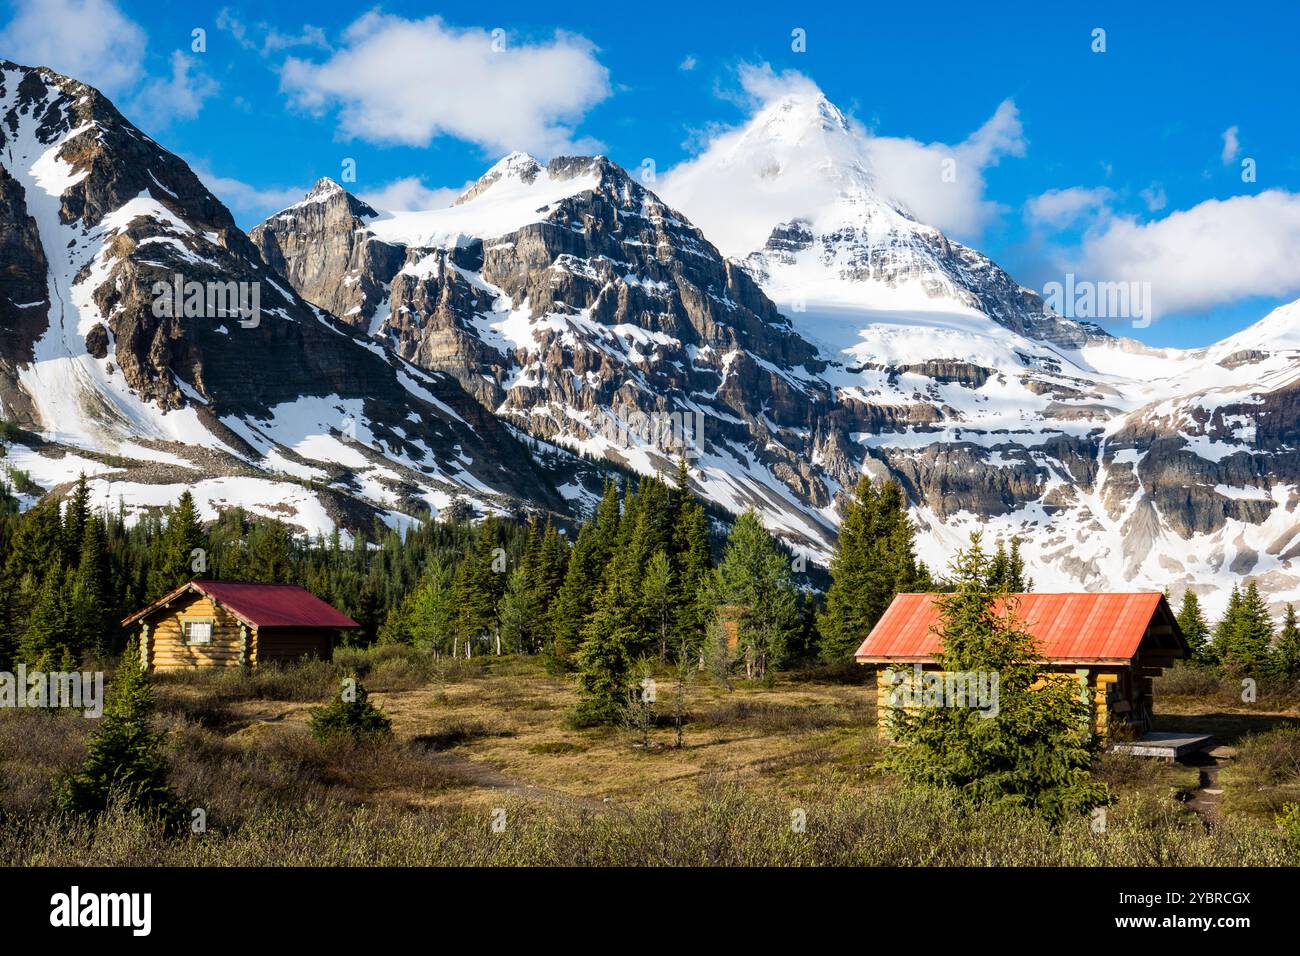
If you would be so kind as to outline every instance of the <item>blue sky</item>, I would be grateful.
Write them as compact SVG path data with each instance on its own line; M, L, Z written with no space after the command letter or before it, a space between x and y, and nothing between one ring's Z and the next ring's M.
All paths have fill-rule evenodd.
M1014 141L980 168L986 214L977 222L933 223L982 250L1034 289L1063 273L1150 276L1172 307L1146 329L1116 329L1157 345L1194 346L1218 340L1300 293L1300 152L1295 124L1300 85L1293 54L1300 18L1295 5L998 3L851 4L565 3L384 3L381 8L319 2L168 4L110 0L11 0L0 9L0 56L56 67L103 88L135 122L195 166L246 228L291 200L323 174L339 178L345 157L356 161L356 193L433 200L474 178L512 146L538 153L598 149L632 170L649 157L664 171L696 154L720 128L741 124L756 106L738 78L745 67L809 79L870 134L933 144L961 144L997 115L1015 117ZM496 31L511 57L480 63L473 52ZM193 29L206 29L206 51L191 51ZM791 49L794 29L806 31L806 51ZM420 46L430 36L447 43L437 54ZM1093 52L1096 28L1105 29L1105 52ZM1245 160L1254 161L1255 182L1242 181ZM456 81L438 63L456 61Z

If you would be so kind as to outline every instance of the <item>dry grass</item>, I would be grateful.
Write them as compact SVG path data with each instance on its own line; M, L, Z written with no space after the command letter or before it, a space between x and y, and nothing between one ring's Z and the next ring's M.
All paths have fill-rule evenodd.
M1250 735L1240 744L1232 764L1220 775L1225 791L1224 806L1231 812L1256 815L1271 820L1286 803L1300 803L1300 729L1285 727Z
M1107 835L1091 835L1084 824L1055 832L1017 814L968 812L947 797L903 791L878 768L884 750L875 727L875 695L870 687L795 675L767 687L741 683L730 692L698 674L686 701L685 747L675 748L673 680L659 680L659 712L646 747L632 730L573 729L567 718L574 699L571 678L548 675L535 658L498 658L446 661L401 648L341 651L333 662L313 662L243 674L234 671L165 675L154 682L173 786L187 806L206 809L211 837L167 842L145 822L120 813L88 827L52 818L49 797L53 778L81 761L90 722L76 716L23 711L0 713L0 862L203 863L892 863L1269 863L1295 859L1294 850L1258 815L1296 789L1296 734L1249 743L1231 774L1226 809L1244 808L1212 834L1173 797L1195 785L1195 769L1111 754L1100 757L1095 771L1119 796ZM356 672L393 723L393 739L363 744L315 741L306 729L310 710L336 693L340 676ZM1170 708L1180 729L1241 718L1257 722L1240 733L1288 721L1286 714L1227 714L1216 696L1208 703L1184 695ZM509 839L489 834L486 814L498 806L510 809ZM791 835L788 816L794 807L808 811L809 833ZM70 835L57 851L41 843L55 828ZM1268 798L1253 804L1239 797L1251 787L1268 787Z

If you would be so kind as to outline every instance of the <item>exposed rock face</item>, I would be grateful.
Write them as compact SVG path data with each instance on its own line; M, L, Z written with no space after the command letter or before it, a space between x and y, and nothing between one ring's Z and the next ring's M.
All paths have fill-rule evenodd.
M869 170L842 149L845 120L828 102L796 103L767 118L724 174L752 166L765 178L798 173L802 160L829 183L830 205L813 216L780 216L761 250L726 259L693 223L606 158L506 156L447 209L395 214L372 208L329 179L246 236L185 165L136 129L94 90L52 73L0 63L0 394L3 417L45 433L56 451L136 460L170 482L203 490L212 505L257 502L319 531L318 511L354 527L379 516L395 526L466 494L484 507L534 506L576 514L591 503L572 466L574 451L645 472L672 472L683 449L694 453L696 489L733 513L752 506L785 539L824 555L833 540L837 501L861 473L898 479L910 497L924 559L939 570L972 531L1021 536L1040 588L1217 588L1250 574L1278 601L1300 599L1300 303L1282 308L1233 338L1200 351L1153 350L1057 315L985 256L951 240L876 193ZM184 282L230 284L237 301L195 313L154 308L179 274ZM240 321L238 292L258 289L258 322ZM139 495L109 471L97 493Z
M322 178L302 202L278 214L276 228L258 227L249 236L271 268L286 277L302 297L359 329L367 330L378 306L386 299L387 285L404 261L404 250L372 239L364 230L365 221L378 213L328 178Z
M334 261L340 270L323 281L328 289L344 284L389 287L390 299L376 307L375 337L417 366L454 375L483 405L546 440L609 453L617 461L644 460L671 471L672 447L607 448L609 426L618 420L704 413L708 455L748 464L764 488L734 482L730 467L713 480L732 484L728 494L749 503L789 511L788 493L823 507L831 502L830 488L852 477L848 471L827 481L810 425L828 413L831 391L816 375L825 367L813 346L795 333L746 271L721 257L697 229L605 158L561 157L545 165L517 153L491 169L449 212L478 232L444 232L442 244L426 243L429 224L382 216L338 216L334 229L298 231L305 208L328 205L338 210L355 208L333 193L325 204L307 201L269 219L253 231L260 245L287 253L285 272L292 278ZM395 275L344 271L359 260L356 246L341 256L339 230L386 249L404 242L405 261ZM521 222L493 230L491 210L513 194L537 196ZM819 515L796 513L791 536L824 547L830 530ZM473 222L480 207L487 225Z
M28 214L21 185L0 164L0 408L21 425L34 424L34 416L29 397L18 387L17 365L32 362L34 344L47 328L49 308L46 282L48 266L35 221Z
M355 201L329 189L327 203L345 212L336 225L354 235L347 258L332 252L342 240L325 230L295 237L302 203L255 230L263 247L293 248L305 262L356 263L361 242L404 251L398 271L357 276L389 291L371 326L377 339L421 367L454 375L483 405L535 435L645 470L671 470L671 455L601 440L601 422L620 415L702 409L708 417L702 491L730 508L755 507L790 539L815 548L827 540L822 518L861 471L900 480L914 506L926 559L940 567L971 530L1023 537L1043 584L1062 587L1198 585L1214 578L1218 564L1291 548L1290 536L1264 527L1280 522L1268 470L1298 471L1286 453L1202 457L1199 441L1229 440L1243 413L1285 422L1287 398L1245 392L1238 403L1152 414L1207 362L1248 384L1287 360L1268 347L1171 354L1149 352L1156 384L1098 372L1092 363L1118 353L1146 356L1141 346L1056 315L988 259L880 202L853 201L851 223L825 232L799 219L778 227L763 251L739 263L722 258L693 225L605 159L562 158L545 166L517 153L495 166L448 211L419 214L356 213ZM872 295L880 288L923 288L935 302L933 316L872 311ZM847 314L814 301L831 284L838 302L866 294L842 347L826 336ZM814 292L787 320L760 287L793 301L791 275ZM1189 552L1184 542L1243 535L1270 534L1268 544L1217 542ZM347 270L324 280L325 288L357 285ZM515 195L524 215L499 215ZM1264 424L1257 439L1287 444ZM300 275L305 267L287 260L286 273Z
M274 485L287 476L319 482L334 511L368 511L435 509L461 493L488 504L517 500L566 511L567 506L509 431L447 376L421 372L305 302L263 260L258 250L186 165L135 128L96 90L48 71L0 62L0 301L0 395L5 416L89 450L117 452L128 442L134 456L150 459L140 442L161 440L213 450L185 484L202 486L208 475L239 476L245 483L212 488L213 501L247 497L253 486L292 499L299 513L312 499L296 485ZM322 531L320 519L304 525Z

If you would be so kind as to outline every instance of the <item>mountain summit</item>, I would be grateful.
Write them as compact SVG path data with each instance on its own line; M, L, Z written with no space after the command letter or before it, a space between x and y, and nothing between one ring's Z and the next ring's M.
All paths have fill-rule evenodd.
M1020 539L1042 588L1191 587L1209 591L1249 574L1277 601L1300 598L1300 355L1294 303L1212 348L1155 350L1058 315L981 253L948 239L881 194L853 123L819 94L780 99L665 184L673 203L605 157L504 157L448 207L409 212L376 209L328 178L246 235L186 165L131 124L95 90L46 70L0 64L0 413L25 431L6 443L4 465L57 494L85 471L97 499L140 513L193 490L206 517L229 505L283 516L311 533L407 524L438 513L459 496L481 511L533 508L575 517L591 509L604 468L670 475L685 454L694 490L731 514L753 508L774 532L818 558L831 549L843 494L864 472L905 489L925 561L940 569L971 531ZM758 240L738 251L723 222L720 252L708 225L720 199ZM228 300L213 308L212 293L257 295L257 322L246 323ZM688 426L663 440L661 425Z

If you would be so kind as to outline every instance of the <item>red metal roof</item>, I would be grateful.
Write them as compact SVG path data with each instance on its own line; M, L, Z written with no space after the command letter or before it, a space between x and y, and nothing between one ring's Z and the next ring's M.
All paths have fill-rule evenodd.
M127 625L145 616L156 608L164 606L185 591L192 588L211 598L249 625L259 627L313 627L339 629L349 629L361 627L356 622L305 589L296 585L194 580L176 589L152 605L128 617L123 623Z
M1052 594L1030 593L1014 595L1021 624L1038 640L1045 659L1076 662L1129 661L1135 656L1147 628L1164 598L1160 592L1134 593L1074 593ZM856 653L858 663L899 661L926 662L935 659L941 648L939 612L935 601L943 595L927 594L898 594Z

